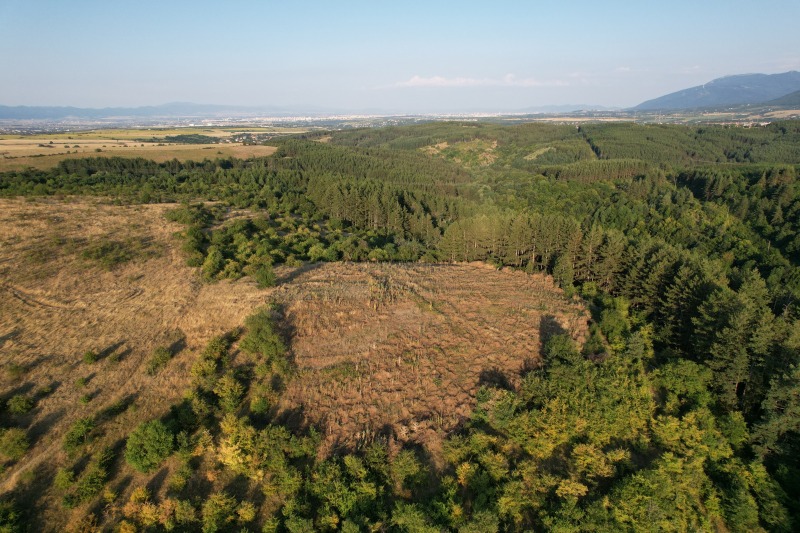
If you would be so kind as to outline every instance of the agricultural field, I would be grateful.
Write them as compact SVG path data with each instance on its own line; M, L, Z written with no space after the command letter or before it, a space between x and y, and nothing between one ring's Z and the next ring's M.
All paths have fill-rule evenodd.
M275 152L275 147L237 142L225 142L226 139L250 135L298 133L302 131L287 128L186 128L152 129L116 129L67 132L55 134L17 135L0 135L0 172L29 168L44 169L51 168L63 160L90 157L111 157L144 158L160 162L176 159L180 161L212 159L229 157L244 158L267 156ZM175 142L163 142L168 137L194 135L220 139L219 143L194 144Z

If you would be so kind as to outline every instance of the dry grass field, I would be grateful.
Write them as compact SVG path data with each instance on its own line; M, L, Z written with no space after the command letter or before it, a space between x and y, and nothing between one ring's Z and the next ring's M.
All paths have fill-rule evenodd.
M119 138L69 138L65 136L53 137L27 137L0 138L0 172L20 170L30 167L41 169L51 168L63 160L90 157L123 157L132 158L141 157L160 162L176 159L182 161L212 159L228 157L244 158L268 156L275 152L275 147L259 145L226 144L168 144L125 141ZM139 132L140 137L151 132Z
M245 317L266 301L266 295L249 282L203 284L184 262L172 233L181 227L167 222L162 215L167 206L114 207L87 200L72 202L3 200L0 205L0 352L4 372L0 378L0 393L4 399L23 392L38 398L33 412L11 421L25 426L32 445L28 454L0 477L0 493L33 476L48 487L57 468L67 462L61 443L67 428L78 418L95 415L119 402L131 403L134 407L102 423L103 441L112 445L119 442L139 422L163 414L181 398L190 381L189 369L196 354L212 336L222 334L242 324ZM137 251L132 260L109 270L83 258L81 253L97 242L130 242ZM154 347L179 343L183 337L185 345L161 373L153 377L146 373L146 363ZM90 349L100 354L97 363L86 364L82 355ZM59 523L58 517L48 517L46 523ZM56 510L59 505L43 505Z
M326 263L277 268L278 287L260 291L249 278L206 285L185 262L173 233L182 228L163 219L167 205L112 206L95 199L0 200L0 397L7 399L18 393L36 397L35 409L21 416L5 414L5 424L24 427L32 444L28 454L0 474L0 494L23 482L33 487L46 524L62 524L57 497L48 490L56 470L69 462L61 443L73 421L91 415L100 420L100 442L120 448L126 435L140 422L162 415L190 389L190 368L210 338L240 327L248 315L269 302L282 305L296 371L277 409L289 424L314 424L323 433L323 455L340 448L353 449L379 436L424 444L435 459L443 437L468 417L481 384L515 387L523 369L536 364L543 336L566 331L581 343L587 332L588 312L575 301L567 300L548 277L496 269L483 264L424 265ZM85 254L99 243L124 243L129 252L128 260L110 268ZM175 345L177 353L163 371L152 377L145 370L154 347ZM111 480L115 491L148 483L151 476L128 473L126 480ZM89 349L99 354L97 362L87 363L82 357ZM131 405L117 414L114 405Z

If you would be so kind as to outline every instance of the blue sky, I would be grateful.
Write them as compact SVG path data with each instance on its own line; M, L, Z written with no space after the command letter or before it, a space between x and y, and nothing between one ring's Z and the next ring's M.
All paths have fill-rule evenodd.
M250 105L267 105L326 110L380 110L398 112L499 111L554 104L591 104L625 106L729 74L800 70L800 1L701 1L466 1L454 2L378 1L162 1L0 0L0 105L71 105L85 107L156 105L174 101Z

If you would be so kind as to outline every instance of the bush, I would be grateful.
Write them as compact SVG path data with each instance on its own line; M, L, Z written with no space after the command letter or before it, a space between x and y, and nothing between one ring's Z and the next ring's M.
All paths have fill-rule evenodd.
M91 364L95 363L98 359L98 354L92 350L87 350L83 355L83 362L86 364Z
M130 435L127 442L125 456L128 463L137 470L144 473L150 472L160 465L173 451L174 436L160 420L153 420L140 424Z
M81 446L87 442L88 442L90 433L95 428L95 423L92 417L85 417L77 420L70 428L64 438L63 445L64 450L71 454Z
M34 400L28 396L20 394L18 394L9 399L7 403L7 408L10 413L17 415L25 414L31 410L34 406Z
M150 375L156 375L165 367L172 357L171 351L165 347L156 347L153 352L147 366L147 373Z
M10 428L0 431L0 455L12 460L17 460L23 457L29 448L29 443L25 431L19 428Z
M89 500L99 493L104 486L108 476L108 468L113 460L113 451L109 448L105 448L94 456L81 477L75 483L72 491L63 497L65 506L70 508Z
M12 364L7 365L6 370L8 377L12 380L16 380L20 378L27 373L28 369L26 366L14 363L10 363Z
M54 478L53 485L58 490L65 491L71 487L74 482L74 472L70 469L63 468L59 469Z
M209 224L213 221L213 214L201 204L196 204L192 205L185 205L165 212L164 217L171 221L187 225L192 225L205 226Z
M104 269L110 270L118 265L131 260L133 256L127 244L119 241L107 240L102 240L91 244L81 255L83 259L93 261L99 264Z
M252 276L259 288L266 288L273 287L276 282L276 276L271 265L267 263L264 263L254 268L252 272Z
M16 502L10 499L5 499L0 502L0 532L9 532L22 531L20 520L20 514L17 509Z
M287 348L273 324L271 309L266 308L247 318L245 322L248 332L242 340L240 345L245 351L263 356L269 362L275 362L281 364L285 363L285 357Z

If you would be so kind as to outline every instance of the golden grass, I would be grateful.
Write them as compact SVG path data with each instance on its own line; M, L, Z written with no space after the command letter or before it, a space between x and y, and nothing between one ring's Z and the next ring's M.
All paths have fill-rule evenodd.
M191 127L169 128L125 128L85 130L47 134L36 134L34 138L61 143L66 142L72 143L84 140L126 141L130 142L136 139L147 139L153 137L162 137L180 135L198 134L215 137L228 137L234 134L297 133L306 133L308 128L278 127L255 127L243 125L239 127ZM32 137L15 134L0 134L0 140L15 139L27 139Z
M185 266L178 242L171 235L181 227L165 220L161 213L170 206L156 205L125 207L105 205L89 199L71 202L0 200L0 345L4 368L15 364L28 370L19 378L4 374L0 378L2 394L51 387L54 391L40 399L28 426L33 445L27 456L0 478L0 493L14 486L21 472L39 472L46 477L58 465L67 462L60 444L66 430L77 418L87 416L124 398L135 398L135 407L105 425L103 438L111 444L123 438L138 422L164 414L189 386L189 369L196 354L210 338L242 325L244 318L265 301L265 294L248 281L207 285L198 281L195 270ZM89 243L102 239L124 240L131 238L147 239L156 256L124 264L109 272L82 259L80 252ZM157 377L146 375L146 363L153 349L170 341L183 334L187 344ZM101 353L101 359L90 366L82 362L82 354L89 349ZM80 404L79 399L84 393L94 396L87 405ZM79 378L88 378L86 387L80 390L74 384Z
M20 139L0 139L0 171L21 170L30 167L41 169L51 168L63 160L90 157L123 157L132 158L141 157L160 162L176 159L183 161L192 160L199 161L224 157L244 158L269 156L277 149L271 146L231 144L178 144L138 143L123 141L111 141L103 139L62 139L54 140L52 145L46 136Z
M554 148L550 146L540 148L529 154L522 158L529 161L535 160L539 157L550 151L554 150Z

